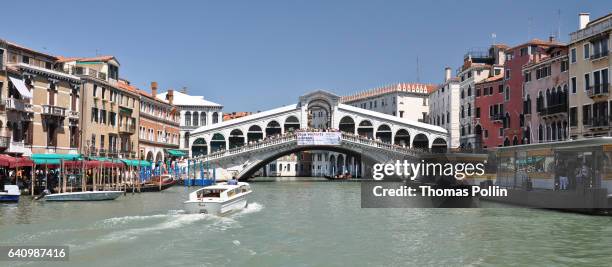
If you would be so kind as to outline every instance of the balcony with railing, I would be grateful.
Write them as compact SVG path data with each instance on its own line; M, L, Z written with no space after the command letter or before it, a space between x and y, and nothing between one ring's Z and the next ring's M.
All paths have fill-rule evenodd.
M87 76L107 81L107 77L106 73L97 71L97 70L90 68L76 66L71 69L70 74L76 75Z
M42 114L45 115L54 116L65 117L66 115L66 108L56 106L52 105L43 105L43 110Z
M544 117L552 117L561 115L567 115L568 109L568 108L567 104L556 104L542 109L541 115Z
M610 124L609 121L609 117L610 116L606 115L604 116L594 117L590 117L584 122L582 123L586 126L584 127L593 130L605 128L608 128Z
M127 134L134 134L136 131L136 125L134 124L122 124L124 125L120 125L119 130L120 133Z
M600 84L596 84L592 86L591 86L587 89L587 93L588 97L592 98L607 97L609 94L609 83L602 83Z
M5 100L5 105L6 109L11 110L26 112L33 112L33 106L26 100L11 98L9 98Z
M605 50L603 51L597 52L590 55L590 59L592 60L596 60L604 58L608 56L609 52L609 50Z
M570 40L572 43L582 39L588 38L599 34L611 29L612 27L612 17L611 17L604 20L598 22L593 25L590 26L578 31L570 33Z
M67 114L70 119L79 119L79 113L78 111L70 110L66 110Z

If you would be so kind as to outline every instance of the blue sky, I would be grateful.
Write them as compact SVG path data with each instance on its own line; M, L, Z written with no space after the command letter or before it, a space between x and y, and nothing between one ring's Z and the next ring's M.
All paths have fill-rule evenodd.
M162 89L188 87L189 93L203 95L208 99L225 105L225 111L257 111L294 103L301 94L316 89L325 89L341 95L396 82L413 82L417 80L416 59L420 60L420 82L441 83L445 65L456 69L462 62L462 56L468 49L486 47L492 43L491 34L496 33L498 43L514 45L535 37L544 39L558 30L558 10L560 10L561 41L567 41L569 33L577 29L577 13L590 11L592 19L611 12L612 1L338 1L165 1L151 2L105 0L101 1L10 1L3 3L3 25L0 29L0 37L36 49L55 55L74 56L115 55L122 65L120 75L139 87L147 89L150 81L157 81Z

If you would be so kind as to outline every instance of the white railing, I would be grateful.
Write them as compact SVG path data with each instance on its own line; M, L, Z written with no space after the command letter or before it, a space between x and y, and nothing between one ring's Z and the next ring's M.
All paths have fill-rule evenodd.
M597 23L591 26L575 32L571 33L570 34L570 38L571 42L574 42L578 40L590 37L603 32L610 29L612 26L612 18L609 18L605 20Z
M225 157L243 153L261 149L270 147L275 146L281 144L285 144L293 141L297 142L297 138L294 133L290 133L282 136L277 136L266 139L239 147L227 150L223 150L214 152L209 155L205 155L197 158L199 160L208 161Z
M32 104L31 104L25 100L23 100L12 98L7 98L5 103L6 105L6 109L14 110L31 112L33 111Z
M64 117L66 113L66 109L62 107L51 105L42 105L43 109L43 111L42 113L47 115L60 116Z
M214 160L240 154L253 151L276 146L286 144L293 142L297 142L297 135L294 133L288 133L283 135L270 137L256 142L246 144L243 146L230 149L217 151L207 155L196 157L197 160L206 161ZM371 147L382 149L411 156L417 156L427 151L414 148L406 147L371 139L358 135L351 134L343 132L341 135L341 141Z

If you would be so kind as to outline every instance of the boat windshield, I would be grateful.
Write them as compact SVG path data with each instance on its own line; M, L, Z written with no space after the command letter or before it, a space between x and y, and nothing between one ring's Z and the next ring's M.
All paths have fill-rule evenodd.
M224 190L220 189L204 189L199 192L198 193L198 198L218 198L220 197L220 193Z
M250 191L250 186L248 185L243 185L239 187L240 193L244 193Z

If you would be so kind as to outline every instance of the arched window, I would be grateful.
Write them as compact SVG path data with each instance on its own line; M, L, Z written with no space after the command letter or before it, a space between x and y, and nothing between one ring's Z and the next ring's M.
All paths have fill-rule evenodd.
M191 112L187 111L185 114L185 126L191 126Z
M217 112L214 112L212 116L212 123L215 124L219 122L219 116Z
M199 124L199 114L198 112L194 112L193 115L193 126L198 126Z

